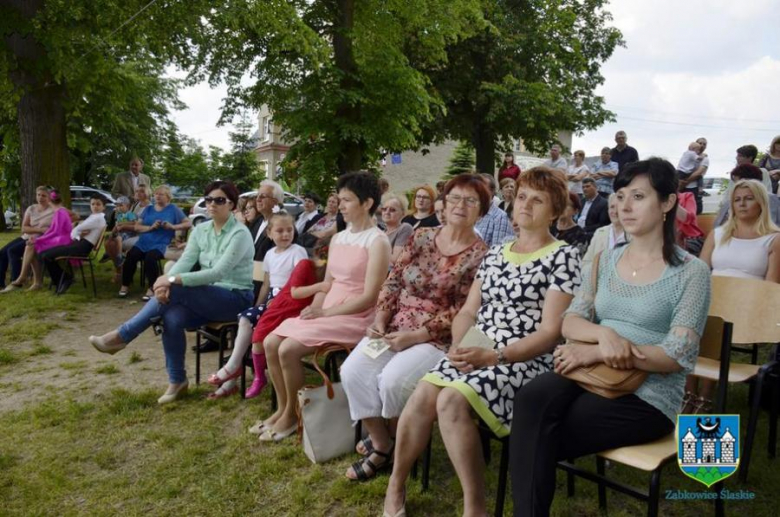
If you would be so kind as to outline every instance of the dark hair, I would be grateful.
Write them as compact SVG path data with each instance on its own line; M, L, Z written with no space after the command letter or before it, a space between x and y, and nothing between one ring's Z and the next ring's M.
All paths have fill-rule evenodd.
M365 203L369 199L373 200L373 204L369 209L369 214L373 216L381 203L381 190L377 178L371 173L364 171L357 171L344 174L338 179L336 188L337 192L346 189L355 194L358 198L361 204Z
M577 211L580 211L582 207L581 202L579 198L579 195L572 192L569 192L569 199L574 207Z
M731 171L730 175L734 181L741 179L746 179L762 181L763 177L763 174L760 168L752 164L739 164Z
M479 174L483 179L483 180L488 182L490 185L490 189L494 192L496 191L498 187L496 183L496 181L493 175L486 173L479 173Z
M204 191L204 196L208 196L213 190L222 190L227 198L232 202L234 209L238 204L239 192L235 185L231 181L216 180L207 185Z
M736 150L737 154L749 158L751 162L755 160L758 154L758 150L757 147L751 144L749 144L740 147Z
M302 196L304 200L309 199L313 201L317 204L321 203L320 202L320 198L314 192L308 191Z
M586 177L580 182L584 185L585 184L595 184L596 183L594 179L590 177Z
M480 217L484 217L489 210L492 202L492 197L483 179L478 175L467 173L463 173L456 176L447 182L443 191L443 199L445 208L447 204L446 197L455 187L467 189L471 189L476 192L480 202Z
M90 201L93 200L98 200L105 206L108 202L107 198L105 196L98 192L92 192L90 196Z
M553 213L553 217L558 218L565 210L567 206L569 190L568 189L568 182L564 174L560 170L551 168L546 166L536 166L521 173L516 182L516 190L518 193L521 187L527 187L542 192L546 192L550 197Z
M49 193L49 197L52 202L58 203L58 204L63 202L62 196L60 194L58 190L54 188L50 188Z
M656 192L661 203L667 201L671 195L678 193L678 179L675 167L669 161L659 158L649 158L649 159L631 163L626 166L623 171L619 172L614 181L614 191L616 192L627 186L638 176L647 175L652 187ZM673 266L681 265L682 261L676 250L676 219L675 215L679 200L676 200L672 209L668 212L663 223L663 246L662 250L664 261Z

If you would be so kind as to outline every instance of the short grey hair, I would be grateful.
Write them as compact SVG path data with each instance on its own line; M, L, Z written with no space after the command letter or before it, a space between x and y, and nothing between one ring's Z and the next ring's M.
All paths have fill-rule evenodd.
M382 197L381 204L385 207L387 203L394 200L398 202L402 209L402 212L407 212L409 208L409 204L407 199L405 196L401 196L395 193L389 192Z
M277 200L279 204L284 204L284 193L283 189L280 184L274 181L269 179L265 179L260 183L259 187L261 188L265 186L270 186L273 190L273 197Z

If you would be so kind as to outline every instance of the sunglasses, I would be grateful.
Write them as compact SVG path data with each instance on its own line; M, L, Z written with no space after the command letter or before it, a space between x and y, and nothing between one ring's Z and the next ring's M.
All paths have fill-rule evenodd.
M214 197L206 196L203 201L207 204L213 203L219 206L226 204L226 202L229 200L225 197Z

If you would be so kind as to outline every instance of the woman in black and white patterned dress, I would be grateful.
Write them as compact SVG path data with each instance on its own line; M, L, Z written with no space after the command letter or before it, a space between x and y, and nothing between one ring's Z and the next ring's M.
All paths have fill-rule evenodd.
M482 515L486 513L484 486L484 466L477 427L474 423L475 414L498 436L507 436L510 429L515 391L538 376L554 368L551 352L559 341L563 314L573 297L574 290L579 284L580 258L576 249L552 237L548 228L565 209L568 199L568 184L562 172L545 167L537 167L521 174L517 182L513 216L522 236L518 240L492 248L484 258L465 304L452 323L453 345L448 354L421 381L401 414L397 432L395 464L385 498L385 514L396 515L405 503L405 481L415 460L427 445L434 420L438 419L442 437L459 478L464 492L464 515ZM495 343L493 349L471 347L463 338L474 325Z

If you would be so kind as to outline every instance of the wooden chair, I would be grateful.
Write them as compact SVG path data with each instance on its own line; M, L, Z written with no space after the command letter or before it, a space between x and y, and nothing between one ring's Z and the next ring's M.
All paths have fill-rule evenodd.
M145 259L140 261L139 280L139 285L142 290L146 287ZM157 263L159 275L162 275L164 271L163 262L164 259L160 258L162 259L157 259ZM153 285L149 285L149 288L153 287Z
M65 260L74 275L73 268L77 265L81 273L83 286L87 290L87 283L84 268L84 263L88 263L93 290L93 297L97 297L96 288L96 284L93 263L98 262L98 256L102 248L106 233L102 233L90 252L86 257L78 256L65 256L57 257L56 260L59 261ZM60 277L60 285L64 277L65 276Z
M340 365L344 363L349 354L341 345L328 343L321 346L327 350L321 355L324 359L322 369L328 377L331 382L340 382ZM301 362L306 369L316 372L317 370L313 363L313 355L303 358ZM269 383L272 409L277 410L277 403L273 383ZM247 361L245 359L244 364L244 370L241 377L241 388L242 398L246 387L245 381ZM360 432L359 425L356 429L356 441L359 440Z
M752 345L777 344L780 340L780 284L758 280L731 277L713 276L712 281L712 300L709 313L713 316L718 316L733 324L733 332L731 344ZM744 483L747 479L760 408L760 398L764 384L768 381L778 383L777 373L780 372L780 363L773 358L764 365L733 363L729 366L727 383L743 383L750 382L750 409L747 430L744 438L739 470L739 477ZM773 459L776 454L777 424L777 406L773 403L769 423L768 456ZM703 362L693 374L713 381L715 364ZM725 385L722 389L725 399Z
M698 214L697 217L697 224L704 234L705 238L710 234L714 227L714 222L717 214Z
M581 468L575 465L573 461L561 461L557 466L567 472L568 496L574 495L574 475L597 483L598 489L599 506L603 510L607 509L606 489L610 488L647 503L647 516L654 517L658 515L660 492L660 478L663 467L673 461L677 455L677 444L676 433L671 433L665 437L649 443L618 448L601 452L596 455L596 473ZM724 366L719 368L720 379L725 380L728 369L728 357L732 328L731 324L718 317L709 317L705 330L700 342L700 359L722 358ZM605 472L606 461L618 463L651 473L648 490L644 491L607 477ZM716 515L723 516L722 499L715 499ZM719 484L715 484L714 492L719 492ZM725 403L725 396L718 402ZM717 406L720 411L726 406Z
M200 384L201 345L204 338L218 343L219 347L218 352L219 352L217 369L221 368L225 362L224 354L225 350L230 349L238 331L238 325L237 320L226 322L210 322L202 326L195 329L196 337L196 384Z

